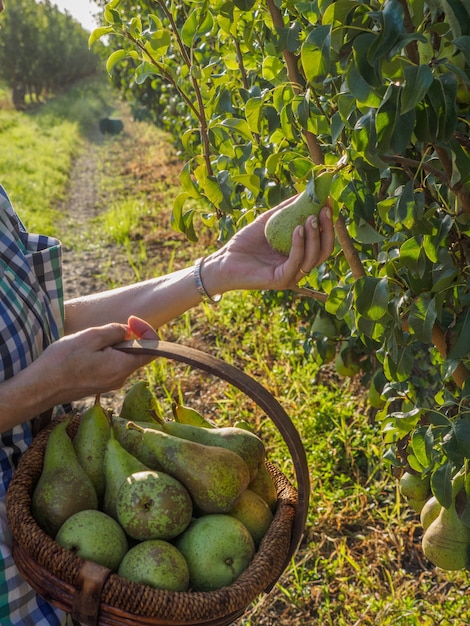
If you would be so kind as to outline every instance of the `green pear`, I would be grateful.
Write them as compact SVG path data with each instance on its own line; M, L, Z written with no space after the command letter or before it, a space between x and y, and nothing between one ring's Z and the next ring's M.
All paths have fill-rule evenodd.
M129 536L140 541L155 539L171 540L183 532L190 522L193 514L193 504L187 489L175 478L165 473L152 470L147 470L134 473L126 478L119 489L116 502L116 510L119 522Z
M188 590L189 584L189 570L185 559L179 550L169 542L156 539L141 542L131 548L124 557L119 567L118 574L130 581L140 584L148 585L158 589L183 592Z
M148 381L136 381L126 393L123 402L119 416L127 420L146 422L153 422L158 407L154 397L149 387Z
M438 516L441 511L442 506L439 502L435 496L431 496L425 503L422 508L420 514L420 521L422 526L425 531L430 525Z
M273 520L273 514L269 506L263 498L248 488L241 495L234 507L228 514L241 521L248 530L252 536L256 547L257 548L270 526Z
M113 429L108 440L104 454L105 488L102 510L116 520L117 520L116 502L119 490L124 481L133 473L147 470L149 468L136 458L121 445L114 435Z
M327 200L330 186L333 174L325 171L311 178L307 185L305 190L290 204L284 208L274 213L267 221L265 227L265 237L272 248L284 255L288 256L292 245L292 238L295 228L299 225L304 225L307 219L311 215L318 215Z
M113 416L112 420L113 424L113 431L115 438L119 441L120 445L148 468L153 469L163 469L152 452L148 448L141 445L142 439L141 433L134 427L129 428L130 421L118 416ZM161 430L160 424L156 422L154 423L133 421L131 422L143 428L151 428Z
M463 523L457 511L456 502L463 495L466 499L465 488L465 476L462 470L455 475L452 481L452 496L451 505L447 508L442 506L434 520L429 523L422 537L422 548L425 555L435 566L445 570L460 570L470 567L470 528Z
M334 362L335 369L340 376L349 377L355 376L360 370L360 365L356 358L354 351L349 345L348 342L343 342L340 346Z
M98 508L98 498L93 484L79 462L71 439L67 432L67 426L71 418L69 418L60 423L51 430L46 444L42 472L33 492L32 499L32 514L39 524L50 536L54 537L66 519L78 511Z
M76 513L67 519L57 533L56 540L61 546L73 552L80 557L97 563L113 571L117 571L122 559L128 550L128 542L124 531L116 520L98 510L84 510Z
M175 401L172 405L172 410L174 418L178 422L211 429L216 427L209 421L198 411L193 408Z
M258 472L254 478L249 484L248 488L263 498L270 508L273 513L276 510L278 499L277 491L272 477L264 463L260 467Z
M111 430L111 425L110 418L102 407L99 400L99 396L97 396L95 404L86 411L82 417L73 441L74 446L77 457L80 463L92 482L94 486L100 502L105 492L105 477L103 460L107 442L109 438Z
M180 481L188 490L197 508L204 513L219 513L229 511L249 484L250 474L247 464L238 454L230 450L216 446L209 446L168 434L151 428L143 428L130 421L129 428L133 427L141 433L141 448L145 448L154 455L157 463L161 465L164 471Z
M243 458L247 465L250 471L250 480L254 478L258 471L260 466L264 463L265 453L265 447L261 439L255 434L244 429L230 426L211 429L172 421L162 421L161 426L163 431L171 435L206 445L222 447L233 451Z
M227 514L213 514L200 517L192 521L186 530L179 536L175 542L176 547L183 555L188 565L190 577L190 587L192 591L210 591L231 585L250 564L255 553L255 547L253 539L246 527L237 519Z
M460 570L468 567L469 563L470 535L470 529L462 523L455 507L454 501L448 509L442 507L437 517L427 528L424 533L422 540L422 547L424 555L436 566L445 570Z
M400 492L405 497L411 500L418 501L422 501L427 499L431 493L430 486L430 480L429 476L422 477L421 475L409 472L404 472L401 477L399 483Z

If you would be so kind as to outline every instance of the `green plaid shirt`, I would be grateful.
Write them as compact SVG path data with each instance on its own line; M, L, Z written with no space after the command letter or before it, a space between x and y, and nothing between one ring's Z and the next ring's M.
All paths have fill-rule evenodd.
M53 238L27 233L14 211L4 190L0 185L0 383L15 375L38 357L47 346L63 334L63 298L61 264L61 247L59 241ZM0 626L60 626L65 623L65 614L38 597L20 575L11 556L11 535L7 522L5 510L5 494L19 458L31 442L32 438L30 423L28 422L0 435Z

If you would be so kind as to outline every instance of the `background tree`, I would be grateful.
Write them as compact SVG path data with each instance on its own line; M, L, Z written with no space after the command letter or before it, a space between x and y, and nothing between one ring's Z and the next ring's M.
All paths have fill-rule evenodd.
M260 0L144 1L113 0L105 5L103 27L93 32L90 42L109 35L107 68L126 95L146 107L157 123L171 127L187 159L181 175L182 193L175 199L173 226L195 240L200 222L217 230L223 240L259 213L305 187L313 172L326 169L334 174L330 192L335 215L338 245L332 258L306 279L316 293L299 307L310 356L324 361L333 358L332 342L338 343L337 370L347 376L361 371L390 447L386 457L395 466L430 478L432 490L442 504L451 505L453 476L462 469L467 472L470 455L469 362L470 348L470 106L470 5L464 0L316 0L309 2Z
M98 65L98 57L87 48L88 32L69 15L60 13L57 7L48 0L40 3L30 0L19 0L8 5L8 9L0 18L1 27L0 38L0 77L4 79L12 90L15 108L24 108L26 95L38 100L44 92L61 89L84 77L96 72Z

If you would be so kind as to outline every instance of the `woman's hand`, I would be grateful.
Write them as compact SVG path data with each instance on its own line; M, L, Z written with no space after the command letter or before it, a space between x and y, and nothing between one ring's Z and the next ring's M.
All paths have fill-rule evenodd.
M132 338L157 339L157 334L151 326L141 319L134 317L130 317L127 324L112 323L102 326L94 327L68 335L48 346L41 356L29 366L10 379L0 384L0 428L2 432L56 405L67 403L108 391L121 388L129 375L152 360L150 356L130 354L114 349L113 345Z
M219 293L233 289L271 289L275 290L296 289L300 279L326 260L333 250L335 236L330 207L324 207L317 218L313 216L308 218L304 227L299 226L294 230L290 255L286 257L272 249L265 237L264 230L266 222L273 213L283 209L294 201L295 196L275 208L260 215L255 221L236 233L232 239L219 250L205 259L203 280L207 290L211 293Z

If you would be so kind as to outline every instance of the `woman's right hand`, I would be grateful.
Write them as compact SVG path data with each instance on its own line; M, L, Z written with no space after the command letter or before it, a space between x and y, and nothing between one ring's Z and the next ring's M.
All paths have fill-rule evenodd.
M98 327L94 327L63 337L47 347L40 357L12 378L0 384L0 427L2 433L16 424L32 418L53 406L76 401L85 397L121 388L129 375L152 360L151 356L128 354L113 348L116 343L133 338L158 339L157 333L151 326L139 318L131 317L127 324L113 323Z

